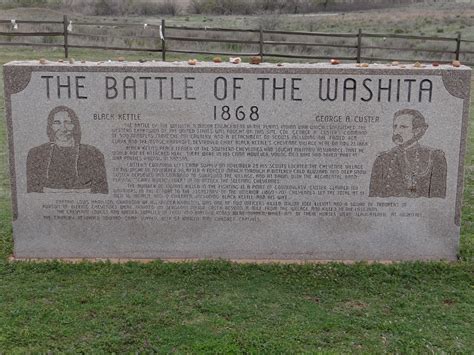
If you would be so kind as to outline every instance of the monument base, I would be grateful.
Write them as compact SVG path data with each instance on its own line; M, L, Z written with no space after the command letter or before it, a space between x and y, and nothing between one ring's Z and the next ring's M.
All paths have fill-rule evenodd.
M385 265L396 264L409 261L410 260L365 260L361 261L357 260L322 260L274 259L152 259L130 258L28 258L9 256L8 261L12 263L19 262L37 263L60 262L68 264L91 263L100 263L123 264L131 262L132 263L147 264L158 261L166 263L193 263L207 261L223 261L238 264L254 264L258 265L263 264L292 264L296 265L317 264L332 264L332 263L349 265L360 264L366 264L370 265L377 264L381 264ZM439 259L425 259L420 261L432 262L430 261L441 261L449 263L453 263L457 261L453 261L437 258Z

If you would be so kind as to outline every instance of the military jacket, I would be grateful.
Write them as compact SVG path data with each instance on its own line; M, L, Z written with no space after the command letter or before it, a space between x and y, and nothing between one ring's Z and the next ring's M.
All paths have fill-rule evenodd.
M447 165L445 156L443 151L417 144L409 148L403 149L397 146L389 151L379 154L373 165L371 176L369 196L374 197L409 197L413 198L422 197L434 198L432 197L446 198L446 187Z

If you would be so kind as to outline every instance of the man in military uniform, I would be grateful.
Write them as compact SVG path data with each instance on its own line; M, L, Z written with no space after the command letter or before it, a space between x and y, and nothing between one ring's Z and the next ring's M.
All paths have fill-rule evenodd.
M369 196L374 197L407 197L411 198L424 197L432 198L436 197L441 198L446 198L446 187L447 165L443 151L420 145L418 141L422 138L428 127L423 116L419 111L411 109L404 109L394 113L393 132L392 140L397 146L390 150L379 154L374 162L371 176Z

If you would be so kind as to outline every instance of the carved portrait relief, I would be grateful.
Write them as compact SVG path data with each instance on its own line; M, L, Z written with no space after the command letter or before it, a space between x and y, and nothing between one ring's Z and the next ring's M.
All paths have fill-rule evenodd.
M81 143L81 129L78 117L73 110L65 106L58 106L51 110L47 119L46 133L50 141L29 150L27 160L27 193L36 192L40 193L51 192L79 192L108 194L108 186L103 154L93 146Z
M420 197L435 198L446 198L446 190L447 165L444 151L419 144L419 142L428 128L425 118L420 111L412 109L403 109L394 113L392 141L396 146L390 150L379 154L374 162L371 175L369 193L369 197L401 197L416 198Z

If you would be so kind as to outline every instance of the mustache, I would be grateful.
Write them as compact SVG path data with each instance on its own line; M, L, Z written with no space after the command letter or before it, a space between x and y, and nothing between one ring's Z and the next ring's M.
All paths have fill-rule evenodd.
M394 134L392 137L392 141L395 143L402 143L404 142L403 137L399 134Z
M66 134L71 133L72 135L73 131L68 129L62 128L55 130L54 133L59 133Z

